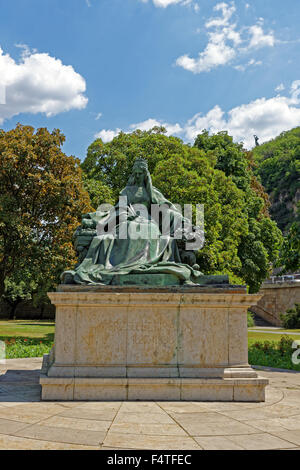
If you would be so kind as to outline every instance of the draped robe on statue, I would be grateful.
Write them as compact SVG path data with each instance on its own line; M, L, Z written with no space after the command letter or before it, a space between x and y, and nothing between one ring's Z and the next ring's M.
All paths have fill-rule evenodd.
M174 274L180 283L196 283L202 273L186 264L182 263L178 246L178 241L174 237L176 230L182 228L185 220L185 232L192 233L192 226L190 221L182 216L181 212L152 185L150 174L147 169L146 184L141 187L130 184L134 180L129 178L129 183L120 195L127 198L127 205L120 204L120 200L111 212L100 212L90 213L84 216L98 233L102 226L102 233L93 237L85 257L81 263L72 271L67 271L62 275L71 274L76 284L114 284L113 277L131 274ZM162 222L151 217L151 204L163 204L170 219L170 231L165 234ZM133 205L142 204L143 211L137 211ZM115 234L110 230L104 230L111 226L115 226ZM127 238L119 238L122 233L128 233ZM142 236L132 237L133 232ZM126 212L127 217L123 218Z

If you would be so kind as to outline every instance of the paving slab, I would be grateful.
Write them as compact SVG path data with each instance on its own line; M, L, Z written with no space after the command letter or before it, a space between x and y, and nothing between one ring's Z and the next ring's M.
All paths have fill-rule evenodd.
M267 433L260 433L258 434L253 434L249 436L240 435L238 436L230 436L229 439L236 444L242 446L246 450L264 450L287 449L295 447L295 445L288 441L272 435Z
M69 444L60 442L54 442L38 440L22 438L17 437L13 436L3 435L0 434L0 449L3 450L97 450L100 448L97 446L89 446Z
M288 431L274 432L273 434L278 437L285 440L298 446L300 446L300 430L298 431L292 430L294 431Z
M123 449L134 449L157 450L201 450L201 446L197 444L195 440L190 437L174 436L164 436L138 435L109 432L103 444L111 448L117 446Z
M182 428L175 424L147 424L125 423L114 423L110 429L110 433L121 433L138 435L140 434L144 435L165 436L183 436L188 437L188 434Z
M161 450L226 450L283 449L300 450L300 372L275 370L270 368L261 368L261 375L269 379L270 383L266 390L266 401L262 403L251 403L174 401L164 402L145 401L127 402L115 401L41 402L40 394L39 373L42 362L40 358L7 360L0 368L0 449L8 449L65 450L80 449L116 450L121 449L136 450L140 449Z
M32 438L38 440L50 441L73 444L88 445L96 446L101 445L105 438L106 434L105 432L86 431L82 432L82 430L68 428L68 429L60 427L37 425L32 425L13 434L18 437Z
M203 450L243 450L245 449L241 446L233 442L229 439L227 437L221 436L211 436L207 437L203 436L201 437L196 437L195 439L197 443L201 446Z

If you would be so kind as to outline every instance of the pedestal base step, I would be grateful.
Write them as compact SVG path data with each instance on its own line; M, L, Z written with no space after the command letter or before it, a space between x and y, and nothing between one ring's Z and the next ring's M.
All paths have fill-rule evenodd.
M260 402L265 401L265 388L268 383L268 379L258 378L228 378L222 379L176 378L172 379L150 378L56 378L41 374L40 381L42 388L42 399L52 401L148 401L221 401Z

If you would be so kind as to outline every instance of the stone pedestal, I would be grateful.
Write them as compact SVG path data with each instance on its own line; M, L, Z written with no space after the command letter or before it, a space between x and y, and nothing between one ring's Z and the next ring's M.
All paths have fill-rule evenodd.
M247 308L260 300L261 295L247 295L244 287L169 287L163 288L137 287L61 286L58 292L48 294L56 309L55 347L49 355L45 356L40 380L43 400L181 400L204 401L265 401L264 390L269 381L257 377L256 373L248 364L247 323Z

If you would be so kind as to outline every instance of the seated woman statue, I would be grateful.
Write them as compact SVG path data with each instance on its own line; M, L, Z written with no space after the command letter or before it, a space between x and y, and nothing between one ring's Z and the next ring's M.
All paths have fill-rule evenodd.
M157 285L157 274L164 275L160 277L159 285L195 284L202 274L199 270L199 266L195 263L196 259L192 251L185 252L180 248L184 241L195 239L195 232L190 220L183 217L180 210L168 200L153 186L147 163L144 159L138 158L135 162L126 187L121 191L119 201L116 206L108 211L99 211L83 215L82 224L75 233L75 248L79 255L79 261L74 270L67 271L62 274L62 282L66 284L72 283L81 284L140 284ZM153 210L153 206L161 208L161 212Z

